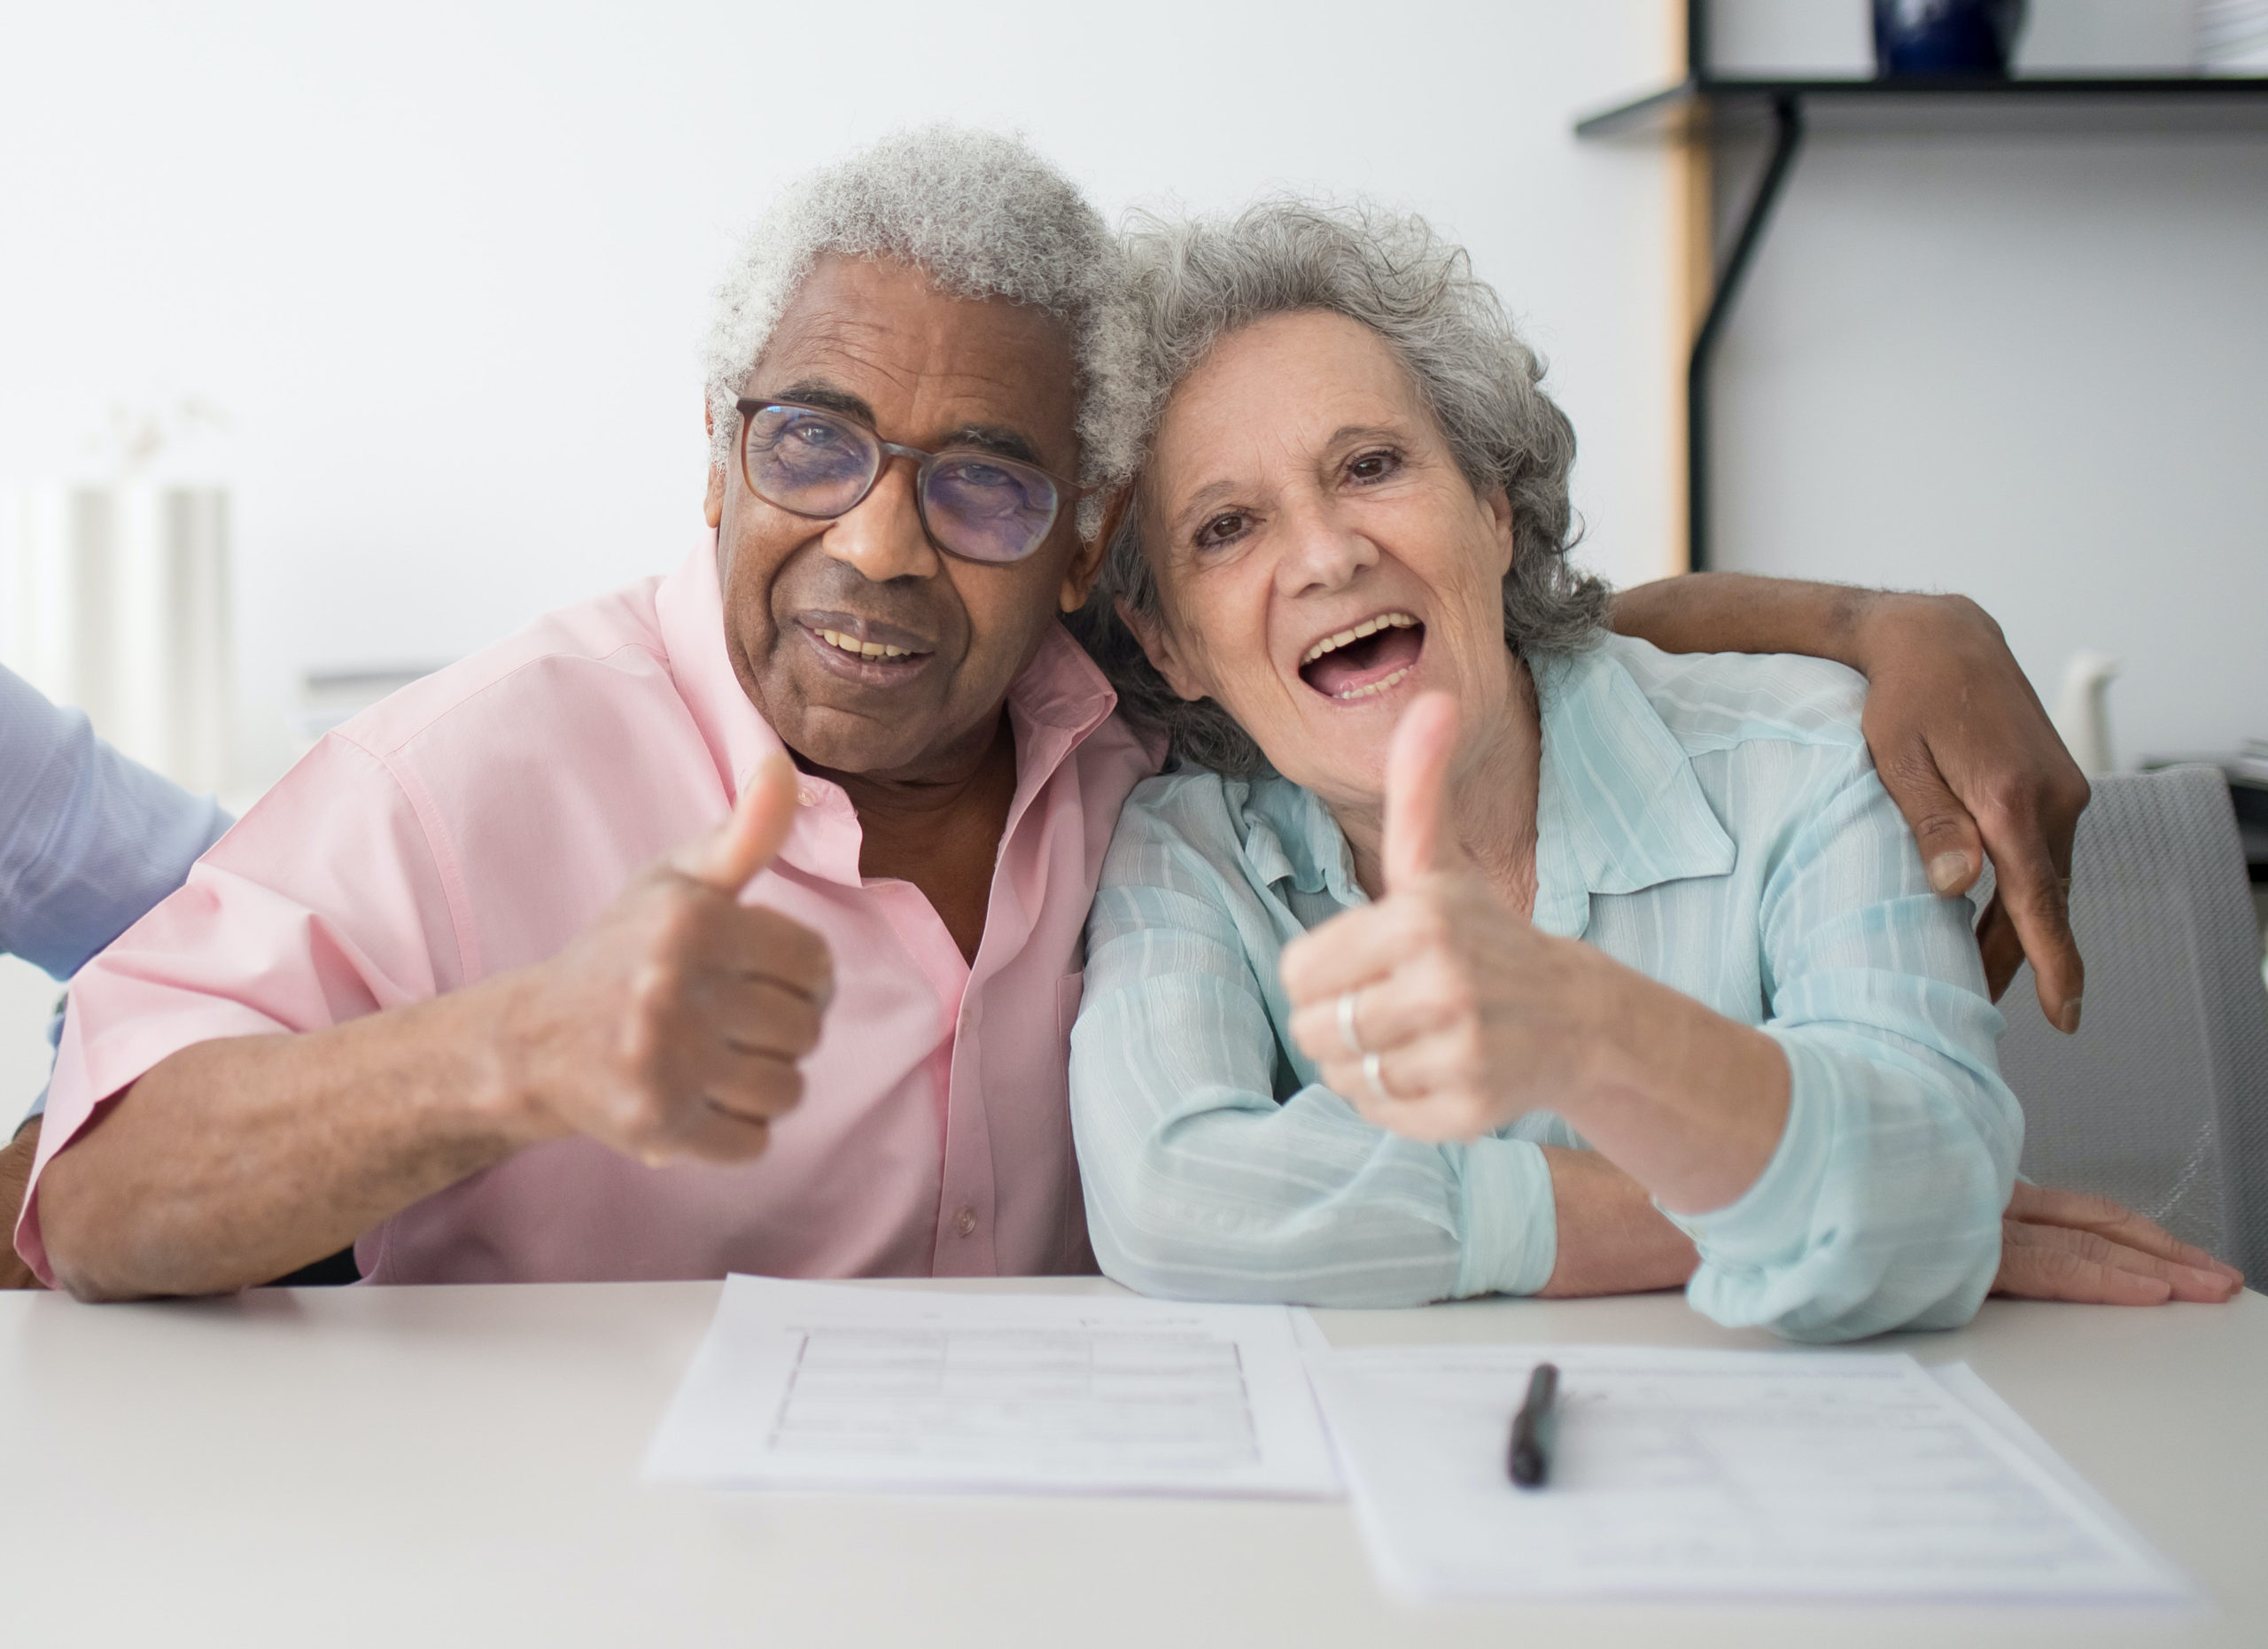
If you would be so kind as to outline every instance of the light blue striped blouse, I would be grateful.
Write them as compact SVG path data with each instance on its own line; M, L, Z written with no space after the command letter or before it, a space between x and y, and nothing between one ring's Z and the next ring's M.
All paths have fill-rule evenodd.
M1995 1067L2000 1017L1986 998L1966 902L1933 894L1906 825L1877 780L1859 729L1864 681L1843 667L1798 657L1670 656L1634 639L1614 638L1537 671L1542 730L1535 923L1581 939L1775 1038L1792 1070L1791 1109L1777 1153L1749 1191L1725 1209L1678 1219L1702 1255L1688 1299L1714 1319L1821 1341L1966 1322L1990 1287L2022 1133L2021 1114ZM1106 1273L1143 1292L1180 1297L1386 1305L1542 1287L1556 1261L1554 1199L1541 1145L1581 1145L1561 1118L1541 1112L1469 1146L1429 1147L1371 1126L1327 1087L1291 1041L1278 957L1292 937L1365 899L1338 825L1311 793L1272 775L1249 783L1190 770L1147 781L1122 813L1090 922L1085 992L1072 1041L1071 1103L1092 1242Z

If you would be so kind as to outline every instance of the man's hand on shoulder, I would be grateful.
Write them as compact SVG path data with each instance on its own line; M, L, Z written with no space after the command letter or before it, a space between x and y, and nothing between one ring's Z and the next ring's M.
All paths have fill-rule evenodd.
M1996 891L1977 930L1989 987L1997 1000L2025 959L2032 962L2041 1007L2049 1023L2070 1033L2078 1028L2085 969L2069 924L2067 898L2073 838L2091 792L1991 617L1964 597L1880 595L1868 598L1857 620L1859 666L1870 681L1863 727L1880 778L1915 831L1932 884L1942 896L1963 893L1977 882L1988 854L1995 870Z
M2028 957L2047 1021L2069 1032L2078 1026L2084 969L2067 921L2066 893L2073 837L2090 791L1991 617L1966 597L1907 595L1732 573L1705 572L1658 580L1619 594L1612 611L1613 627L1671 651L1793 652L1835 659L1866 674L1870 684L1862 727L1882 782L1914 830L1937 891L1949 897L1973 887L1988 855L1996 873L1996 892L1977 930L1987 983L1996 1000Z
M781 754L757 769L726 823L634 877L612 906L553 959L515 976L499 1025L499 1085L531 1140L581 1132L652 1166L685 1159L720 1163L751 1160L766 1147L770 1123L797 1103L803 1083L797 1062L815 1046L832 989L831 954L817 933L773 910L739 904L741 889L772 860L793 824L797 802L794 766Z

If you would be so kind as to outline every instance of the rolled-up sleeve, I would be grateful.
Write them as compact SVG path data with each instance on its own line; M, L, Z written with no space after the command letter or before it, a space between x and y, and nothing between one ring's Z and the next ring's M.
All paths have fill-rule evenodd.
M1702 1263L1688 1290L1696 1309L1727 1325L1762 1325L1798 1341L1839 1341L1895 1329L1956 1326L1974 1315L1998 1270L2000 1225L2022 1142L2021 1111L1998 1074L1993 1051L2002 1021L1986 994L1964 903L1932 893L1903 820L1861 758L1813 797L1766 878L1760 930L1769 1015L1762 1028L1783 1050L1790 1073L1790 1114L1777 1150L1759 1178L1730 1206L1674 1219L1697 1241Z
M1138 795L1122 817L1091 920L1085 993L1072 1039L1070 1094L1091 1238L1105 1273L1144 1293L1182 1298L1279 1301L1328 1305L1399 1305L1488 1292L1534 1293L1550 1278L1556 1258L1556 1217L1548 1165L1537 1144L1504 1137L1447 1147L1421 1144L1371 1126L1328 1087L1277 1078L1294 1063L1280 1046L1252 955L1274 962L1274 942L1249 945L1238 922L1260 919L1255 900ZM1236 862L1226 832L1216 854Z
M40 1231L39 1186L48 1163L81 1135L105 1105L163 1060L188 1046L224 1038L315 1031L439 994L463 981L460 920L450 897L451 867L437 858L414 798L383 759L335 732L322 741L190 871L188 880L82 969L73 983L38 1156L15 1233L18 1250L45 1281L53 1282Z

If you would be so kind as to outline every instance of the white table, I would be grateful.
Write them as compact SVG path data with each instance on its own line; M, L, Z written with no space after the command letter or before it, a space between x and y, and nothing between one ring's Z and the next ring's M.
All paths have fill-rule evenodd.
M1932 1609L1646 1606L1409 1609L1379 1592L1344 1505L1152 1500L948 1499L726 1496L641 1485L636 1462L713 1311L717 1284L269 1290L221 1302L87 1307L52 1295L0 1295L0 1634L7 1645L2268 1645L2268 1299L2140 1311L1991 1303L1969 1330L1899 1342L1928 1361L1966 1358L2213 1598L2214 1615ZM1727 1334L1660 1295L1582 1303L1484 1302L1408 1311L1317 1313L1332 1339L1606 1342L1758 1346L1766 1335ZM1099 1280L975 1285L1096 1291Z

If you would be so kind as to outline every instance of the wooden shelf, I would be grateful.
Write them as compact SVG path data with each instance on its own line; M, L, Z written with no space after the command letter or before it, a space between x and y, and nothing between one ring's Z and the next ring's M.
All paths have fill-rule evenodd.
M1697 66L1705 61L1705 0L1688 0L1688 77L1678 84L1584 117L1573 128L1578 138L1679 142L1702 145L1762 129L1771 137L1761 178L1731 237L1730 247L1692 340L1686 380L1688 564L1697 571L1710 566L1709 380L1711 360L1736 294L1808 131L1904 135L1972 133L2109 135L2112 134L2268 132L2268 78L2179 75L2094 78L1748 78L1713 76Z

